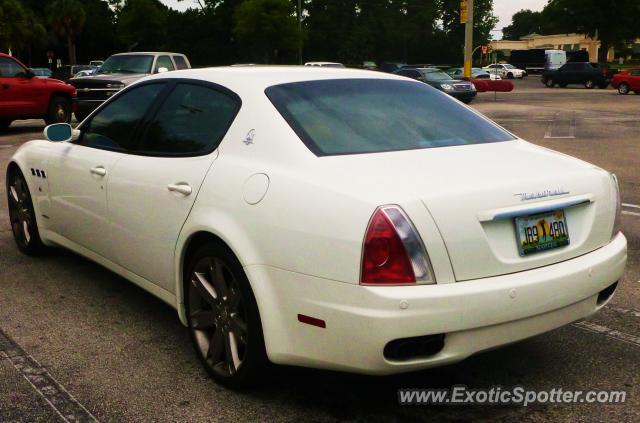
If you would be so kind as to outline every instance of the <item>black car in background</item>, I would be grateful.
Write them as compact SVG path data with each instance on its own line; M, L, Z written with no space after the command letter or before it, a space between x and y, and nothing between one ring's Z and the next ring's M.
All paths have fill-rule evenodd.
M541 79L542 83L551 88L558 86L564 88L571 84L576 84L583 85L590 90L596 86L604 89L610 84L610 78L606 68L602 68L597 65L586 62L573 62L565 64L556 70L545 70Z
M451 76L437 68L409 68L405 67L394 72L394 74L411 78L426 83L439 90L444 92L461 101L468 104L476 97L477 91L473 83L466 81L452 79Z

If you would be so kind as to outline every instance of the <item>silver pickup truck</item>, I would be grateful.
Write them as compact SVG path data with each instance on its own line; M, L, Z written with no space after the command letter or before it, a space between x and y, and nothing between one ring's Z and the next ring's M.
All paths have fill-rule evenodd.
M76 87L78 99L77 108L75 114L77 121L82 121L101 104L124 87L139 79L151 74L160 73L174 70L187 69L191 68L190 62L184 54L165 52L132 52L130 53L121 53L110 56L92 76L73 78L68 82Z

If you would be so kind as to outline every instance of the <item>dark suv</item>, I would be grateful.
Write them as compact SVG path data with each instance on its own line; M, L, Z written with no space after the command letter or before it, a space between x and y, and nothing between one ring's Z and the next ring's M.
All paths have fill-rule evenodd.
M552 88L557 85L563 88L570 84L577 84L584 85L588 90L597 86L604 89L609 85L610 81L606 73L600 67L595 67L591 64L587 62L573 62L567 63L556 70L544 70L541 81L548 87Z
M165 52L133 52L112 55L104 62L94 75L72 79L68 81L77 88L78 96L78 103L75 115L78 122L83 120L102 103L126 86L148 75L162 72L192 68L186 56L182 54Z

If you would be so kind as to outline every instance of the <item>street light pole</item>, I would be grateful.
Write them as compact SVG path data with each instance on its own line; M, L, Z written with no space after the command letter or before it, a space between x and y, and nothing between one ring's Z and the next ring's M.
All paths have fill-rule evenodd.
M467 6L467 16L465 30L465 38L464 61L464 76L467 78L471 78L472 72L473 43L473 41L474 0L466 0Z
M298 29L298 54L299 64L302 65L303 63L303 51L302 28L302 0L298 0L297 7Z

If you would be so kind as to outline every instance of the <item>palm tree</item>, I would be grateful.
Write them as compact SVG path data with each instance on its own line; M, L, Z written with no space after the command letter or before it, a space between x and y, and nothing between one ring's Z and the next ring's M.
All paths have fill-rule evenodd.
M76 64L76 48L75 41L76 37L83 29L86 18L86 13L81 3L77 0L55 0L48 9L49 22L57 35L62 38L66 38L68 48L69 64L73 65Z

